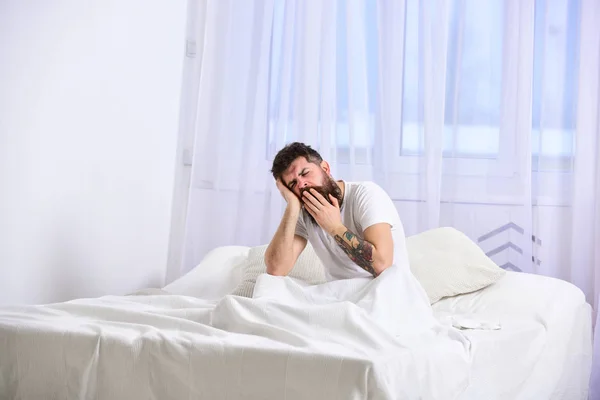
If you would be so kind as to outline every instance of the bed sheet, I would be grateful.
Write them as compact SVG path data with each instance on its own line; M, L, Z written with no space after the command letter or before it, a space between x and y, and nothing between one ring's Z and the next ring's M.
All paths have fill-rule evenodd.
M228 295L218 301L175 295L110 296L41 306L6 307L0 310L0 398L23 399L67 398L72 399L179 399L183 398L289 400L371 399L457 399L469 383L470 343L459 330L446 327L435 319L421 287L397 268L389 268L376 280L364 279L330 282L318 287L306 287L289 278L261 275L256 284L254 299Z
M473 359L471 383L461 399L474 399L587 399L591 362L592 345L591 330L591 308L581 291L572 284L557 279L524 273L508 272L504 278L484 290L443 300L433 305L435 315L441 320L466 318L471 321L487 322L487 326L500 325L501 329L468 329L463 331L471 342Z

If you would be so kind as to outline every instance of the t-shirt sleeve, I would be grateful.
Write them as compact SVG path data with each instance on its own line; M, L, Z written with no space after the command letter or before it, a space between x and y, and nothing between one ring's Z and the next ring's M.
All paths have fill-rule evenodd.
M367 228L375 224L382 223L389 223L392 227L398 224L399 218L397 210L388 194L377 184L370 182L364 184L358 194L356 201L357 207L355 213L356 222L364 232Z
M308 234L305 226L304 221L302 214L300 214L300 215L297 222L295 230L295 234L300 236L307 240L308 240Z

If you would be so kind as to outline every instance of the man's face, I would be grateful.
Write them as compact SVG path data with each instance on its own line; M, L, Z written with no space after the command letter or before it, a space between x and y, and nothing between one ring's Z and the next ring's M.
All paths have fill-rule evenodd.
M337 198L339 206L341 207L343 199L341 191L339 187L336 183L326 171L324 167L328 168L325 163L323 167L310 162L303 157L298 157L288 168L282 175L282 181L300 200L304 205L303 192L312 188L316 190L326 199L332 204L329 194Z
M282 175L282 181L297 197L301 199L302 190L306 188L317 187L323 186L323 185L328 177L326 173L320 166L310 162L301 156L294 160L288 168Z

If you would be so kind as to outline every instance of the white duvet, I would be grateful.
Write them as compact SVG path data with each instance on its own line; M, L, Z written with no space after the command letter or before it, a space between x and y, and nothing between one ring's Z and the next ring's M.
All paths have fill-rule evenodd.
M356 279L334 282L306 288L291 279L262 275L257 281L254 300L230 295L217 302L175 295L113 296L48 305L0 309L0 397L14 399L278 399L455 399L469 385L470 343L460 331L436 322L424 293L411 274L395 267L387 270L376 280Z

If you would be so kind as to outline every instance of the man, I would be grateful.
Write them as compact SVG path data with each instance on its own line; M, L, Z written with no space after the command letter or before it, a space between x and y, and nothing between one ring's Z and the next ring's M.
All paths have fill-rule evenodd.
M288 145L278 152L273 163L272 172L279 190L286 201L287 206L279 226L265 253L267 272L272 275L287 275L293 267L297 259L309 240L325 267L328 280L344 279L358 277L376 277L393 264L408 268L408 259L406 251L404 230L395 206L384 190L373 182L352 182L336 181L332 178L329 164L310 146L296 142Z

